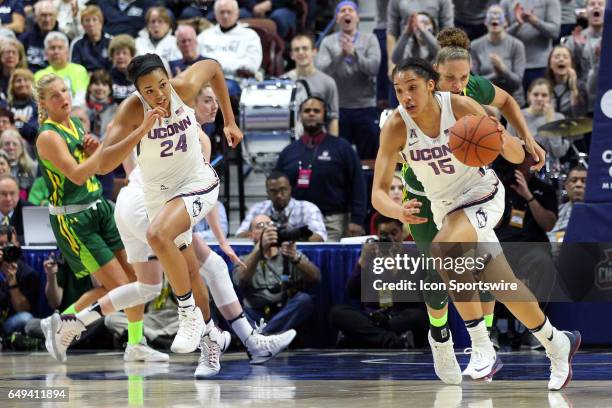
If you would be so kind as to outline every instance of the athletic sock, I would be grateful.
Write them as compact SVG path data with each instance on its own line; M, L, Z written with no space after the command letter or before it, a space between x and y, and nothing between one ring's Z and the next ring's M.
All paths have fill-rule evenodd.
M487 329L483 318L466 321L465 320L465 324L471 339L472 347L479 347L494 348L489 337Z
M133 322L128 322L128 345L134 345L140 343L143 337L143 320Z
M487 329L489 330L492 328L494 319L494 314L492 313L490 314L486 314L483 316Z
M212 317L207 321L205 321L205 328L202 335L203 336L207 335L215 326L215 324L212 318Z
M432 338L437 342L442 343L448 341L450 338L450 332L448 324L448 310L442 317L438 318L434 317L430 314L428 314L430 325L430 330Z
M80 321L86 326L87 326L94 322L103 316L100 304L96 302L80 312L76 313L76 318Z
M62 312L60 313L63 314L75 314L75 316L78 312L76 311L75 304L72 304Z
M184 308L188 308L190 307L194 309L195 307L195 300L192 294L192 291L190 291L183 295L177 295L178 306Z
M253 331L252 327L249 323L244 314L244 312L241 312L240 315L235 318L227 321L231 327L234 332L240 339L242 343L246 345L246 341Z
M530 331L540 342L546 350L555 350L561 347L563 343L567 338L564 334L555 328L550 322L546 316L545 321L539 326L533 329L530 329Z

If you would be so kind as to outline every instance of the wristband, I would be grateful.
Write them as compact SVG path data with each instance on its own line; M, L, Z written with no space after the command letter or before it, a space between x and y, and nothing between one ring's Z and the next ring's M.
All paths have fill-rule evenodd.
M8 288L9 290L14 289L18 289L18 285L16 284L14 285L12 285L8 286Z

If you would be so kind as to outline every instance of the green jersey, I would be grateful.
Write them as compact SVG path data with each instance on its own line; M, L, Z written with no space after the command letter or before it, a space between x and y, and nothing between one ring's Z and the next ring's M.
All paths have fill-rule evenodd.
M59 206L79 204L86 204L94 202L102 197L102 190L101 185L97 178L93 175L81 186L77 185L71 181L58 169L49 160L44 160L39 158L39 166L46 185L49 191L49 203L54 206ZM72 117L70 128L48 119L39 127L39 134L46 130L50 130L58 134L65 142L71 154L79 164L87 159L83 146L83 141L84 131L81 123L78 118Z

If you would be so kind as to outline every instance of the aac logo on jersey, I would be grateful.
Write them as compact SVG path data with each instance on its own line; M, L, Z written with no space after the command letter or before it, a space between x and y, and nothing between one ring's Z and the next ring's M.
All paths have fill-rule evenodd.
M487 223L487 213L481 208L477 209L476 216L478 227L481 229L485 227Z

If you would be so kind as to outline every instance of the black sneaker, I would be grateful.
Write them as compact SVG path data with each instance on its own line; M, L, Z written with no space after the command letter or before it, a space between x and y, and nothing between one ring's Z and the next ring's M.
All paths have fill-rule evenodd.
M43 340L38 338L30 337L19 332L15 332L11 334L10 342L11 348L16 351L38 351L44 349Z

